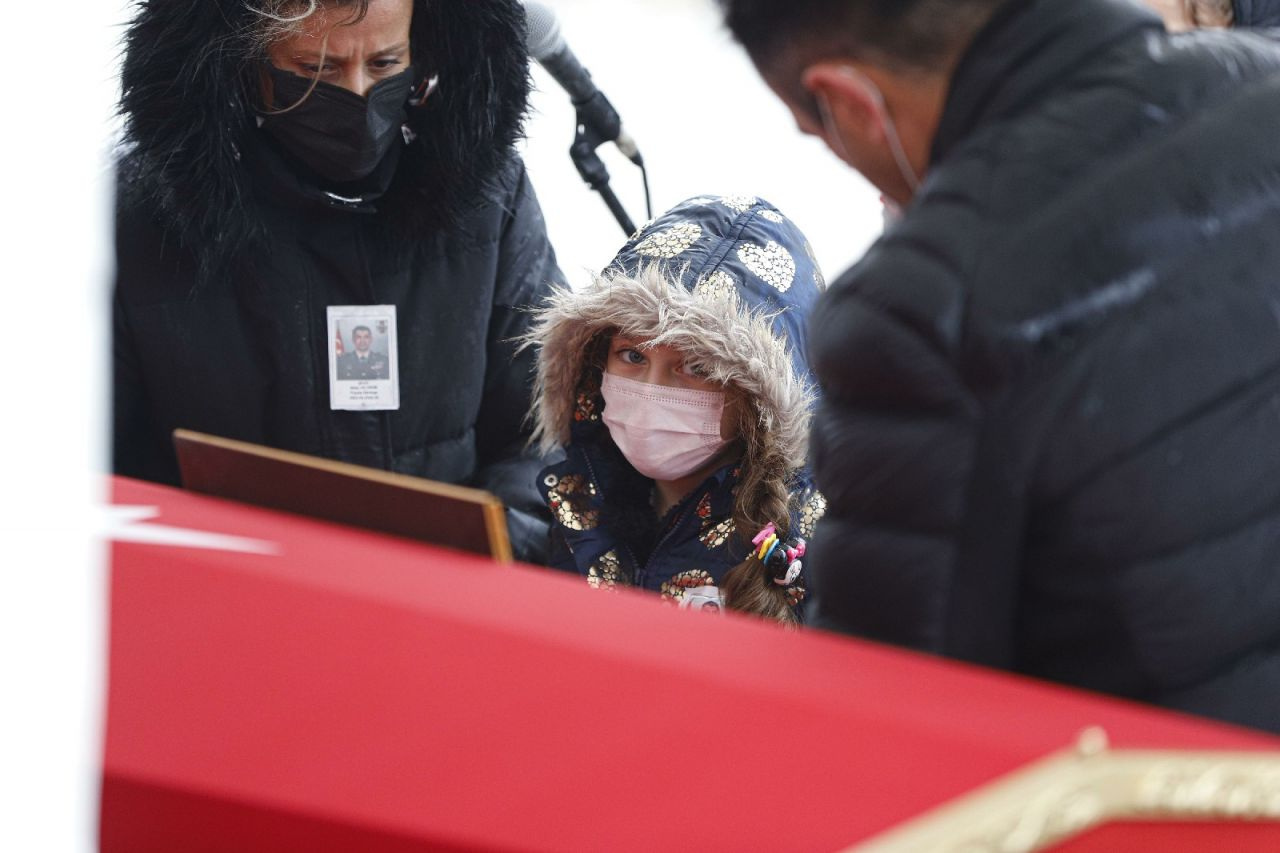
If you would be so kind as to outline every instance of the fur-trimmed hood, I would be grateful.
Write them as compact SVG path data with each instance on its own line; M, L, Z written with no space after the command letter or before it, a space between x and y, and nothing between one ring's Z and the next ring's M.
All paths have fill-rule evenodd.
M122 202L151 209L161 223L198 256L205 269L231 257L265 232L262 213L240 153L257 133L258 72L265 55L254 35L260 20L250 0L141 0L126 35L120 108L126 125L120 165ZM439 74L439 87L422 107L410 108L407 125L416 138L403 149L392 186L377 203L393 239L406 242L428 230L455 226L470 208L488 197L486 192L512 154L512 147L521 131L529 89L524 8L517 0L415 0L411 37L413 64L422 77Z
M529 340L540 348L534 401L535 435L546 451L604 428L598 418L582 413L599 411L600 368L589 357L600 334L607 330L679 348L714 381L734 385L757 403L767 447L746 448L748 459L767 453L781 453L792 470L804 466L813 384L806 360L806 320L825 284L809 245L799 229L768 203L747 196L700 197L687 200L638 231L606 269L586 289L557 291L539 315Z

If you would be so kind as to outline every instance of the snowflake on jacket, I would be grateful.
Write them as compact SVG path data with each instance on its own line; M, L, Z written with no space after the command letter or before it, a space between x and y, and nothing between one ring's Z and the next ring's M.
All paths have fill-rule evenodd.
M754 530L739 530L735 515L740 490L752 470L776 470L791 496L789 517L774 520L789 537L809 537L825 506L805 467L808 421L815 394L805 357L807 316L825 284L808 243L796 226L766 202L746 196L692 198L640 229L593 284L579 291L558 290L527 339L540 347L535 411L537 435L546 450L562 446L566 459L542 471L539 485L553 516L550 562L554 567L579 573L596 588L641 587L686 605L693 597L715 594L726 575L751 553ZM602 419L604 403L600 390L608 341L613 334L675 347L708 377L751 400L758 425L734 457L658 519L650 505L654 482L639 474L619 451ZM786 588L793 608L804 596L803 576Z

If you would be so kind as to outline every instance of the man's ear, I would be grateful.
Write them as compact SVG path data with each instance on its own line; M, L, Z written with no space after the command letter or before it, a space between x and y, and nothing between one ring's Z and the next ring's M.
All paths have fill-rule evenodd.
M807 67L801 77L802 86L820 102L824 101L830 111L830 118L844 139L860 139L867 144L878 146L885 141L885 104L878 88L863 72L846 61L822 61Z

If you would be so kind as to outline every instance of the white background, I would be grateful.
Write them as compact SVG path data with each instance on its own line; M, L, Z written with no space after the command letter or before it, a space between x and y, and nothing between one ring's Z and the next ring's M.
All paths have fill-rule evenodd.
M546 4L557 11L565 41L621 115L626 128L637 141L649 170L655 215L688 197L705 194L744 194L765 197L795 221L811 242L828 280L858 258L882 228L878 193L834 157L820 140L800 135L790 114L759 79L745 54L729 39L712 0L552 0ZM563 270L575 286L606 266L626 236L596 195L581 180L567 155L574 133L574 113L567 96L550 76L535 66L533 108L527 128L526 161L539 196ZM646 220L639 172L609 145L601 150L612 177L612 185L637 225Z
M95 540L95 507L105 495L109 355L107 341L111 249L108 141L113 131L119 37L128 15L116 1L78 4L58 14L46 3L15 4L8 12L10 79L5 101L3 229L4 350L9 365L0 402L0 811L0 850L94 850L105 630L105 546ZM880 230L876 194L812 139L804 138L720 27L712 0L560 0L555 3L569 44L619 111L649 163L655 214L692 195L742 193L765 197L794 219L809 237L829 278L858 256ZM580 180L567 155L575 123L568 99L539 68L525 154L564 270L575 284L606 264L624 239L621 230ZM645 220L638 172L612 150L607 152L614 185L637 224Z
M106 441L108 292L111 259L108 151L121 1L56 7L43 3L18 4L6 10L8 85L4 101L2 229L3 345L7 366L0 408L0 849L18 851L94 850L105 628L104 547L94 539L94 507L104 495L103 469Z

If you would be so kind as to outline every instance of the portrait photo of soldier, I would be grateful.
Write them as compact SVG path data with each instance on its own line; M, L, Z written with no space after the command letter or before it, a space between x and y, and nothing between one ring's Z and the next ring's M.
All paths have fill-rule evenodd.
M389 358L385 352L373 349L374 335L369 326L357 325L351 332L352 350L343 352L338 358L337 370L339 381L374 380L388 380L390 373Z

